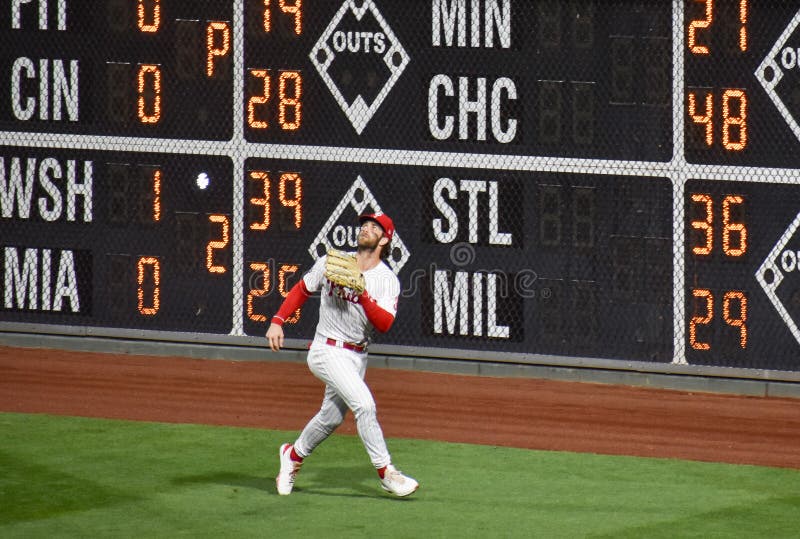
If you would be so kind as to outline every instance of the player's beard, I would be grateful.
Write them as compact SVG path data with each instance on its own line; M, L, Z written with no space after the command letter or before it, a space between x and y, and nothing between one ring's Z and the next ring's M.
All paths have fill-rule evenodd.
M359 234L358 239L358 251L366 251L373 252L379 248L379 243L382 236L378 236L373 239L367 234Z

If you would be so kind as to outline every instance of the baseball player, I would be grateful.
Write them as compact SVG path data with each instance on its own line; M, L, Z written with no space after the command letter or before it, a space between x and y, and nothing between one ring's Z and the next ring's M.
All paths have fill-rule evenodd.
M361 227L358 236L358 248L355 254L332 250L317 260L313 266L291 290L272 320L266 336L273 351L279 351L284 341L283 322L315 292L320 291L321 298L318 326L307 357L308 365L313 374L326 384L321 409L308 423L293 444L285 443L279 448L280 470L276 478L277 490L280 495L290 494L303 462L342 422L348 408L353 411L358 432L371 461L377 470L383 489L397 496L409 496L420 486L416 480L403 474L393 466L376 413L376 404L364 378L367 365L367 348L373 328L380 332L387 332L394 320L400 288L399 280L388 266L381 261L388 256L395 226L387 214L379 213L360 215Z

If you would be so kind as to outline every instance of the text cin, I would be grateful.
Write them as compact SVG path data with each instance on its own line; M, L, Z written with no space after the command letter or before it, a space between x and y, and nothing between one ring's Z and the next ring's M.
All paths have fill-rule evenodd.
M13 116L18 120L27 121L36 118L45 121L61 121L68 120L74 122L79 121L79 60L45 59L34 60L26 57L19 57L13 62L10 75L11 79L10 90Z

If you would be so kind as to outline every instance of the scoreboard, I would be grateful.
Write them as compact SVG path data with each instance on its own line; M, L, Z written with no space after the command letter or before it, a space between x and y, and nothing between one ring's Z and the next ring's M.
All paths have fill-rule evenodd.
M4 16L2 71L5 75L6 95L0 118L3 130L190 139L229 140L232 135L233 67L231 48L233 9L231 2L106 0L95 2L72 0L12 0Z
M245 139L254 142L284 142L332 146L368 146L420 150L584 157L668 161L672 153L671 76L671 10L668 2L617 2L609 8L602 2L462 2L457 1L399 2L326 2L324 10L306 1L302 13L276 1L283 9L263 11L263 2L247 3L244 52L248 100ZM332 101L344 111L323 125L313 125L312 118L326 115ZM302 110L292 104L302 92ZM275 104L266 103L265 96L272 96Z
M384 210L398 226L388 262L403 285L396 324L375 342L397 353L481 357L503 354L523 362L554 355L563 363L632 365L657 370L668 364L782 371L800 371L800 4L794 0L531 0L97 0L9 0L0 21L0 330L80 332L97 328L143 338L257 344L286 293L328 248L354 249L359 213ZM287 335L303 343L314 335L318 303L312 299L288 320Z

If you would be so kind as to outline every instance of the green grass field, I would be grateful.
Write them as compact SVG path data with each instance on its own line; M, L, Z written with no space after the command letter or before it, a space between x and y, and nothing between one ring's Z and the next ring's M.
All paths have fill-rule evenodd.
M307 460L291 496L279 497L275 490L278 444L294 439L295 433L238 428L119 421L0 413L0 537L356 537L797 537L800 532L800 473L796 470L668 460L535 451L505 448L392 439L388 443L398 466L421 481L421 489L408 499L395 499L381 490L358 437L334 435Z

